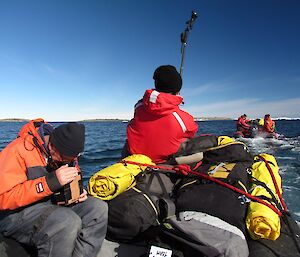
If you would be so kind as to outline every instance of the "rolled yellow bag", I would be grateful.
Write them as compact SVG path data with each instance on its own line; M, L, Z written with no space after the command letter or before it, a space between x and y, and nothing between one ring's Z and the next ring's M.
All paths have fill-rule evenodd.
M120 162L112 165L97 172L90 178L88 185L88 192L93 196L99 198L103 200L110 200L114 198L123 192L129 189L135 185L135 177L141 172L145 170L148 166L141 166L133 164L125 164ZM140 154L134 154L123 159L123 160L152 165L155 165L150 158L144 155Z
M232 138L227 136L218 136L218 146L225 145L231 143L236 141Z
M264 126L264 119L262 117L259 121L259 125L262 126Z
M275 212L265 205L252 201L249 206L247 215L246 220L246 225L251 238L256 239L264 238L266 239L275 240L279 237L281 228L280 223L280 217ZM253 160L258 160L252 166L252 176L258 180L265 183L272 191L278 200L278 196L271 176L266 166L265 162L261 160L256 156ZM276 160L273 155L265 154L259 154L268 161L271 168L280 191L282 194L281 182L281 178L279 174L279 169ZM258 185L254 185L251 190L251 195L256 196L265 196L271 199L271 196L264 187Z

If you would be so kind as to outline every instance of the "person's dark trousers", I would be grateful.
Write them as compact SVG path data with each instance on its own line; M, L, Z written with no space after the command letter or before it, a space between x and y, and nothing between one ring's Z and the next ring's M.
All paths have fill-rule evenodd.
M17 212L0 212L0 232L5 236L10 237L21 243L28 245L35 246L37 249L39 257L96 257L100 249L106 234L107 224L107 213L108 211L106 203L98 199L89 196L86 201L70 207L63 207L54 205L49 202L38 203L27 207Z

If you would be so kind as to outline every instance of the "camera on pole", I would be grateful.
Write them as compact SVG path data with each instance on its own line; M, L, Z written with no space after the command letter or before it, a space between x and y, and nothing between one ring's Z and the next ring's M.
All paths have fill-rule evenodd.
M191 18L186 23L187 25L185 29L181 34L180 39L181 37L181 55L182 55L181 59L180 72L181 77L183 72L183 67L185 54L185 50L187 43L188 34L192 28L195 21L197 17L197 13L194 11L192 11Z

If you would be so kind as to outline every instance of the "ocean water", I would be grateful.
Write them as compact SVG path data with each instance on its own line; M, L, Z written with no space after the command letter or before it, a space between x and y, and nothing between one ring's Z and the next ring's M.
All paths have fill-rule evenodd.
M276 123L276 129L280 135L279 139L265 139L261 138L247 139L243 139L253 153L268 153L275 156L279 165L282 178L283 190L283 196L290 211L298 221L300 218L300 120L278 120ZM114 163L119 160L126 136L126 129L127 123L119 122L89 122L84 124L86 125L86 142L84 155L80 157L79 161L84 175L84 181L86 185L90 176L97 171L102 169ZM235 121L227 120L229 121L204 121L198 122L199 126L199 133L204 134L227 135L232 137L235 130ZM11 141L16 137L19 130L24 123L14 122L0 122L0 151ZM55 127L61 123L54 123Z

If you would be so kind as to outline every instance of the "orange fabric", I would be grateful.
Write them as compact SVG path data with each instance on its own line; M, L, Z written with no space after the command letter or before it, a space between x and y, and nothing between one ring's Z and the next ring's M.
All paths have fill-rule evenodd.
M33 144L33 134L39 141L43 142L39 136L34 125L34 121L43 122L43 119L31 120L28 124L24 125L19 134L19 137L13 141L0 152L0 210L13 210L40 200L54 193L48 187L45 176L37 178L32 180L28 180L27 175L27 169L31 167L46 167L46 162L45 158L37 147ZM42 192L38 192L37 188L39 185L42 189Z
M273 133L275 130L275 122L270 118L266 119L264 121L264 128L266 132Z

